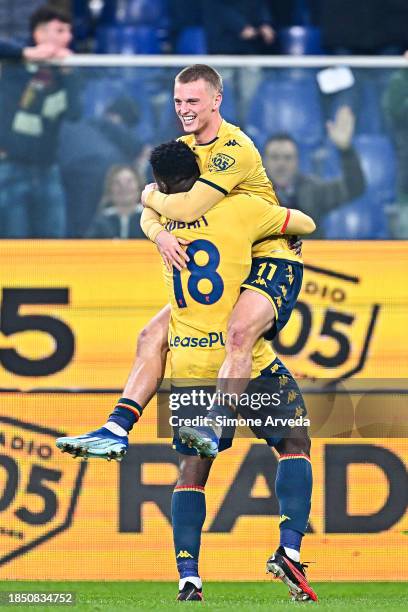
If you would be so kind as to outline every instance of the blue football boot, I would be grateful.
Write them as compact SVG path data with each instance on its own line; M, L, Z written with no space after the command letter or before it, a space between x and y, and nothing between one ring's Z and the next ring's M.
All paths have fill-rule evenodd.
M82 435L70 437L61 437L56 440L56 445L62 452L66 452L76 457L80 457L85 459L92 458L121 461L127 451L128 445L128 437L116 435L105 427L99 429Z
M182 426L179 430L179 437L183 444L187 444L190 448L194 448L197 450L197 454L204 458L215 459L218 453L219 439L212 427L208 426L198 427Z

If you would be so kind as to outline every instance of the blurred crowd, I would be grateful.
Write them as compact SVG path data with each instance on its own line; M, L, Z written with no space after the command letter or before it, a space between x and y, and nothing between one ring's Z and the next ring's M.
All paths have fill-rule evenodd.
M407 3L396 0L386 2L349 0L294 0L199 2L192 6L182 0L112 0L108 2L55 0L45 5L37 0L10 2L0 0L0 225L0 238L143 238L139 224L141 212L140 194L144 184L150 180L148 158L153 145L181 134L173 106L172 89L176 68L72 68L49 64L46 60L63 58L79 50L138 53L142 29L147 42L153 31L160 52L194 52L190 45L200 42L195 51L218 53L276 53L291 48L290 28L301 28L293 51L368 54L398 54L408 47L406 28L402 26ZM223 117L243 128L253 139L263 155L264 165L282 204L300 209L316 218L318 229L315 238L408 238L408 111L408 70L264 68L221 68L224 79ZM126 39L128 47L108 47Z
M71 14L73 25L73 48L78 52L106 53L181 54L333 54L388 55L401 53L408 48L408 3L404 0L254 0L197 0L193 3L186 0L49 0L48 4ZM0 0L0 39L10 39L24 45L28 33L27 26L30 15L42 4L44 0Z

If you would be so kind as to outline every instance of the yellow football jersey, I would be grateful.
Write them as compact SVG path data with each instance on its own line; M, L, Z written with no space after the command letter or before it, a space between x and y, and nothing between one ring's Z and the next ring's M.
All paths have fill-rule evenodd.
M210 142L202 145L196 143L194 134L183 136L178 139L187 144L196 154L201 173L199 180L217 189L225 195L230 194L234 195L244 193L259 196L274 205L280 206L271 182L267 177L260 154L251 139L238 127L223 120L216 138ZM254 245L252 252L252 257L265 257L282 258L297 261L303 261L289 249L287 239L276 237Z
M172 380L196 378L215 379L225 357L225 345L228 320L240 293L240 287L250 271L252 258L251 253L253 243L271 234L279 234L287 216L287 208L272 206L263 199L246 194L239 194L226 197L199 219L191 223L166 220L165 229L178 237L191 241L187 250L190 260L187 268L179 272L174 267L171 272L163 265L163 271L171 305L171 317L169 329L169 340ZM256 376L276 358L270 344L261 337L254 346L252 377Z

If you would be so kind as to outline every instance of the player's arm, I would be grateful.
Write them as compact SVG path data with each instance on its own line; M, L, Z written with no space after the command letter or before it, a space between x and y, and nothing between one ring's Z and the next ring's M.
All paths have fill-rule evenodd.
M156 238L159 233L165 229L160 221L160 215L155 211L149 208L144 208L141 216L140 221L141 228L147 238L154 242L156 241Z
M306 235L311 233L316 230L316 226L314 220L309 216L302 212L296 209L286 209L287 211L282 233L290 235Z
M166 266L170 271L173 264L179 271L185 267L189 259L185 251L182 247L188 245L189 241L176 237L165 230L160 220L159 214L149 208L145 208L142 213L140 223L142 230L149 239L155 243Z
M187 222L192 222L204 214L227 195L235 187L245 179L255 164L255 152L243 143L237 144L231 152L231 147L226 147L219 150L213 155L210 166L210 170L200 176L189 192L166 195L155 190L148 193L144 204L165 216L172 219Z
M254 241L262 240L272 235L306 235L312 233L316 227L312 218L298 210L282 207L269 205L263 200L259 198L254 198L251 204L251 215L247 216L246 223L252 225L252 237Z
M192 222L199 218L222 199L226 194L215 187L202 181L200 177L193 186L190 191L167 195L155 190L150 191L145 201L146 205L155 211L168 218L175 220L187 222Z

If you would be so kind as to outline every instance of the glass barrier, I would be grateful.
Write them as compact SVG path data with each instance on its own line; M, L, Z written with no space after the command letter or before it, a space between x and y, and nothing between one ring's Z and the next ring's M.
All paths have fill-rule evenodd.
M153 179L148 165L150 152L156 144L182 135L181 125L175 113L173 101L173 80L181 66L36 66L2 62L0 100L0 237L5 238L100 238L143 238L139 223L141 207L138 203L142 186ZM217 67L224 78L222 114L226 121L239 125L253 140L263 157L264 166L282 204L300 209L312 215L318 226L314 238L339 239L408 239L408 69L384 67L325 67L263 66L252 64L245 67L234 65Z

